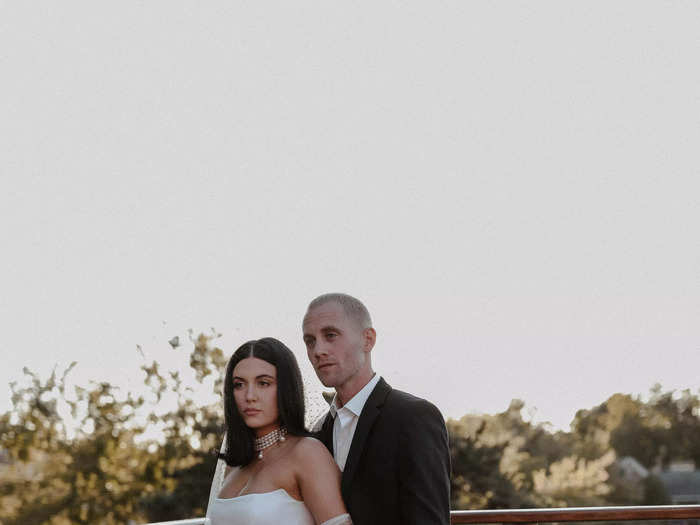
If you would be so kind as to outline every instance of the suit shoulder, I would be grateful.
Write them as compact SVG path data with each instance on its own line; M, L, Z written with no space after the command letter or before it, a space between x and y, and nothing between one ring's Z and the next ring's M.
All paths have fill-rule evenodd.
M423 406L436 408L434 404L427 400L407 392L396 389L392 389L387 397L387 401L398 405L417 406Z
M399 410L426 415L439 416L440 419L443 419L441 412L434 404L427 400L406 392L396 389L392 389L387 398L386 402L388 407L394 408Z

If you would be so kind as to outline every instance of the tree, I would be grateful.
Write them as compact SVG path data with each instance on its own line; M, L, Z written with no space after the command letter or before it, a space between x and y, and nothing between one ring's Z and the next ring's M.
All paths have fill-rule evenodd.
M608 469L616 455L607 448L598 456L587 458L577 454L576 440L569 434L562 432L550 433L544 424L534 424L522 419L523 401L513 400L506 411L495 415L465 416L458 421L447 421L452 452L452 504L454 508L516 508L582 505L601 505L611 491Z
M13 384L13 409L0 417L0 447L9 453L10 465L5 467L0 484L0 522L4 525L49 524L53 525L82 524L112 525L126 523L130 520L151 521L189 517L203 514L216 458L212 451L220 443L222 428L221 403L206 407L197 407L183 386L178 372L162 373L156 363L142 366L145 382L157 402L148 404L143 396L121 395L119 389L105 382L92 383L88 388L75 387L71 393L66 390L66 377L73 365L58 378L55 371L45 382L25 368L31 385L21 388ZM193 347L190 356L190 365L199 383L213 374L213 389L220 393L225 363L223 352L210 344L219 334L190 336ZM158 403L168 392L177 398L176 409L163 413L157 412ZM163 441L145 437L148 428L160 426ZM64 419L68 413L78 422L74 432Z
M25 368L28 385L12 385L13 409L0 416L0 451L6 451L10 464L0 464L0 525L61 525L80 524L111 525L125 523L171 520L203 515L223 428L221 394L226 361L222 351L212 344L219 335L215 332L190 336L189 369L164 372L156 362L141 367L146 393L138 396L122 392L108 382L93 382L87 387L66 388L66 379L73 366L44 380ZM700 465L700 400L688 391L665 392L657 385L647 401L616 393L598 406L577 412L571 432L551 432L547 426L522 419L523 401L513 400L506 411L492 415L469 415L447 422L452 463L451 502L454 509L504 508L668 503L668 496L659 480L651 475L633 486L615 467L616 458L630 455L649 468L678 459L693 459ZM190 370L197 385L209 385L216 396L209 406L195 402L181 372ZM175 350L181 345L175 337L168 342ZM174 402L165 409L168 398ZM150 432L156 427L159 437Z
M687 389L678 394L674 391L662 392L661 386L657 385L651 389L649 401L644 403L640 398L621 394L614 394L600 405L589 410L579 410L573 424L577 447L582 456L587 457L596 456L608 449L613 449L619 457L629 456L633 457L646 467L666 466L674 459L690 459L700 466L700 443L697 437L700 433L700 400Z

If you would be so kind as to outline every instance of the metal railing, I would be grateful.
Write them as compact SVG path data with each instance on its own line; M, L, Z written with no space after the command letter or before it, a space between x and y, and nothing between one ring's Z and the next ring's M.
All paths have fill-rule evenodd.
M451 524L506 523L538 523L561 522L594 521L630 521L653 520L677 520L700 519L700 505L665 505L661 506L632 506L610 507L588 507L488 510L459 510L451 512ZM204 525L204 517L184 520L153 523L148 525Z
M537 523L560 522L593 521L626 521L659 520L700 519L700 505L666 505L662 506L632 506L610 507L583 507L535 509L451 511L451 524L500 523Z

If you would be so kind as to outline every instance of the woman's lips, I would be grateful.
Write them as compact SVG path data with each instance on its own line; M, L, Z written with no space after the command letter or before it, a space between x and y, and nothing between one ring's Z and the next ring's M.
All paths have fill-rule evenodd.
M255 415L261 412L261 410L257 409L246 409L243 411L246 415L250 416Z

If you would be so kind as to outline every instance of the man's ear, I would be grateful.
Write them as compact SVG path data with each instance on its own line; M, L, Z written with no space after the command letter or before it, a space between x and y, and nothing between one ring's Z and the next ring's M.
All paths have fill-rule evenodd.
M371 328L366 328L363 332L364 342L364 346L363 350L366 352L370 352L373 348L375 344L376 340L376 332L374 328L370 327Z

